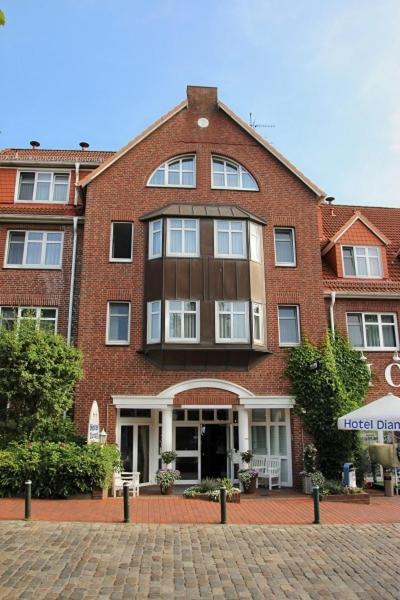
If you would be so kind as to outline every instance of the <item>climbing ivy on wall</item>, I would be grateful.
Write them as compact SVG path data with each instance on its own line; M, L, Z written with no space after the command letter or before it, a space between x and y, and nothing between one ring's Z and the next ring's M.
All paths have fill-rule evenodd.
M301 418L305 430L313 436L318 452L320 469L327 478L339 478L343 462L354 460L360 444L359 435L355 432L337 430L337 418L361 406L368 389L370 373L359 352L354 350L345 338L338 333L334 335L328 331L320 349L305 338L299 346L292 349L289 355L287 372L292 384L292 389L296 399L296 409Z

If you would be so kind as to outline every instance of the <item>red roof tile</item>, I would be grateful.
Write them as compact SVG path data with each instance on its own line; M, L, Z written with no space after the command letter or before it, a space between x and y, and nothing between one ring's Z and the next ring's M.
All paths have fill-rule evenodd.
M113 151L81 150L51 149L29 149L7 148L0 151L0 162L29 161L56 162L77 162L99 164L103 162L115 154Z

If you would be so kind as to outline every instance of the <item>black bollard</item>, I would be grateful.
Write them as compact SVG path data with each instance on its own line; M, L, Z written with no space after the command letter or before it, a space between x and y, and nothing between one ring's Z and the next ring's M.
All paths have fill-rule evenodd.
M123 494L124 514L124 523L129 523L130 521L130 514L129 493L129 482L125 481L123 485Z
M313 524L320 524L320 503L319 490L319 486L313 486L313 491L314 511L314 519Z
M227 522L227 509L226 505L227 499L227 492L225 487L221 487L220 490L220 497L221 517L221 524L226 524Z
M25 515L24 519L26 520L30 520L31 518L31 483L33 483L29 480L25 482Z

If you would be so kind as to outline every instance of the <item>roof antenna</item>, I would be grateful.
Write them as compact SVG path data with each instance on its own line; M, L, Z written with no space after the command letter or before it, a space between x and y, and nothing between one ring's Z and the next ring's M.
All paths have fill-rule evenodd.
M250 127L255 128L253 129L260 128L273 128L276 126L273 124L266 124L256 123L255 119L253 119L253 116L251 112L249 114L249 123Z

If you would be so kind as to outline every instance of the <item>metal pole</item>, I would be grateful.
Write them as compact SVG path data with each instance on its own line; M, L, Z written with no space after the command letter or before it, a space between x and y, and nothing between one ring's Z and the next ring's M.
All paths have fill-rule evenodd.
M313 524L320 524L320 505L319 490L319 486L313 486L313 491L314 511L314 519Z
M31 518L31 483L33 483L29 480L25 482L25 515L24 519L26 520L30 520Z
M227 507L226 509L227 493L226 489L224 486L220 488L220 497L221 517L221 524L226 524L227 522Z
M124 515L124 523L129 523L130 521L130 514L129 493L129 481L128 483L127 481L123 483L123 493Z

